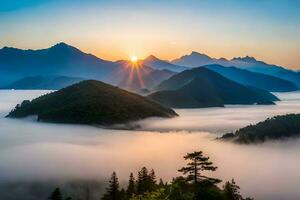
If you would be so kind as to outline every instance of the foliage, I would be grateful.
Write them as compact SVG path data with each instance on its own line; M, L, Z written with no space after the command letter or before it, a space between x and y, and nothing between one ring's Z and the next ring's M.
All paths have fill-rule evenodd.
M250 198L243 199L239 191L240 189L233 179L229 182L226 182L222 189L218 187L219 179L212 178L202 175L203 171L215 171L217 168L209 161L209 157L204 157L202 151L196 151L183 157L187 160L191 160L191 162L187 164L187 167L183 167L180 171L188 175L185 177L181 176L174 178L171 183L164 183L162 179L157 184L155 171L152 169L149 171L146 167L142 167L138 172L137 176L137 180L135 180L133 173L130 173L128 184L126 191L122 188L120 188L117 176L115 172L112 173L109 183L105 193L101 199L104 200L254 200ZM54 196L51 200L63 200L59 190L59 192L55 191Z
M121 195L119 189L119 182L117 177L116 172L113 172L111 176L111 180L110 178L108 189L107 187L106 192L103 197L102 200L119 200L121 199Z
M52 93L44 95L33 100L31 102L27 101L15 107L6 117L20 118L32 115L37 115L39 120L51 122L83 124L98 124L107 125L119 123L124 123L149 117L172 117L177 115L173 110L162 106L144 97L138 95L98 81L88 80L73 85Z
M126 192L126 194L129 198L130 197L135 193L136 193L136 187L135 180L133 174L134 173L130 173L128 185Z
M166 194L165 191L166 190L162 188L155 191L149 192L147 192L143 195L133 195L131 199L130 197L130 200L170 200Z
M224 194L226 198L226 199L235 200L241 200L242 198L242 197L239 191L240 187L235 183L234 179L232 179L231 182L227 181L224 186Z
M51 194L50 195L48 199L51 200L62 200L64 199L60 189L61 188L55 188ZM67 197L66 199L65 197L65 200L72 200L72 199L71 197Z
M197 153L196 151L192 153L188 153L188 154L184 156L184 159L190 161L187 165L186 167L183 167L177 171L184 173L182 174L187 174L186 180L188 181L192 181L196 184L201 181L206 180L211 181L209 182L216 183L221 182L220 180L212 178L205 176L200 172L205 171L214 171L218 168L214 166L213 167L213 163L209 161L209 157L206 157L204 156L202 151L198 151Z
M221 139L232 139L236 142L245 144L252 143L263 142L269 139L278 139L295 136L299 136L300 132L300 114L289 114L285 115L277 116L269 118L264 121L260 122L255 125L250 125L246 127L240 129L233 134L226 134L221 137Z
M53 191L48 199L53 200L62 200L63 198L61 193L60 188L55 188L54 191Z

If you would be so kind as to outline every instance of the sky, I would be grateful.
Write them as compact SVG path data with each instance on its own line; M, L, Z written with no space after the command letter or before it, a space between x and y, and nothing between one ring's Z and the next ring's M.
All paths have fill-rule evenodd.
M300 0L210 0L159 1L125 0L121 1L113 0L108 1L94 0L20 0L16 1L6 0L0 0L0 47L9 46L25 49L37 49L46 48L63 41L80 49L104 59L111 60L127 59L135 54L140 59L152 54L162 59L171 60L190 53L194 51L201 52L216 58L224 57L229 58L249 55L272 64L276 64L300 70Z

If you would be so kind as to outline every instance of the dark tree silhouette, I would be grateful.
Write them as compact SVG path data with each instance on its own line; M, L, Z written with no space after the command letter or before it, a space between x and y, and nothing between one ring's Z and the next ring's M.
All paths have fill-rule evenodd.
M236 183L233 178L231 181L232 182L227 181L224 186L224 189L223 189L225 197L228 200L243 200L243 199L239 191L240 189L241 188L237 185L236 184Z
M130 173L128 185L126 192L126 193L129 198L135 193L136 189L135 180L133 174L134 173Z
M63 198L61 193L60 188L55 188L54 191L53 191L48 199L51 200L62 200Z
M152 168L149 174L149 183L150 189L149 187L150 191L156 190L155 189L157 188L156 185L157 187L156 182L156 177L155 172Z
M137 189L137 193L139 194L143 194L148 191L149 191L149 180L148 169L146 167L142 167L142 169L138 172Z
M212 183L217 183L222 182L218 179L211 178L203 175L202 175L201 171L214 171L218 168L214 166L213 167L213 163L209 161L209 157L206 157L204 156L202 151L197 151L199 152L194 151L196 152L186 154L184 157L184 159L189 161L191 162L187 163L187 167L183 167L177 171L184 173L182 174L187 174L186 180L189 181L191 181L196 184L197 183L204 180L210 181Z
M166 186L165 185L162 179L160 177L158 185L159 188Z
M106 192L103 197L102 200L119 200L120 198L119 182L117 177L116 172L113 172L111 176L111 179L110 179L108 188L106 188Z

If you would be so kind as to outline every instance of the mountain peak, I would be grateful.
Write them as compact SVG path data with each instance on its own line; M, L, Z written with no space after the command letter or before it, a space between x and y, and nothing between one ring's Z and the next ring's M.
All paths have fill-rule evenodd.
M69 45L63 42L60 42L51 47L52 48L76 48L74 47Z
M210 58L208 55L194 51L192 51L190 55L191 56L200 56Z
M257 62L257 61L254 57L247 56L243 57L236 57L231 60L236 60L248 62Z
M161 60L156 57L157 56L152 55L150 55L143 60L145 61L150 61Z

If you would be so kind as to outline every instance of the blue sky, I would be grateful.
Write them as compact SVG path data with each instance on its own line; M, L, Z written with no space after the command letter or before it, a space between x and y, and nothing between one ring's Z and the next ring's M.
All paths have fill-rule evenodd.
M0 0L0 47L7 46L13 46L21 48L31 48L35 49L48 47L58 42L63 41L105 59L115 60L127 58L132 55L136 55L141 58L153 54L164 59L173 59L182 55L187 54L194 50L216 57L253 56L271 63L279 64L293 68L300 68L300 1L294 0L272 0L248 1L244 0L236 1L230 0L224 1L218 0L186 1L110 1L88 0L84 1L74 0Z

